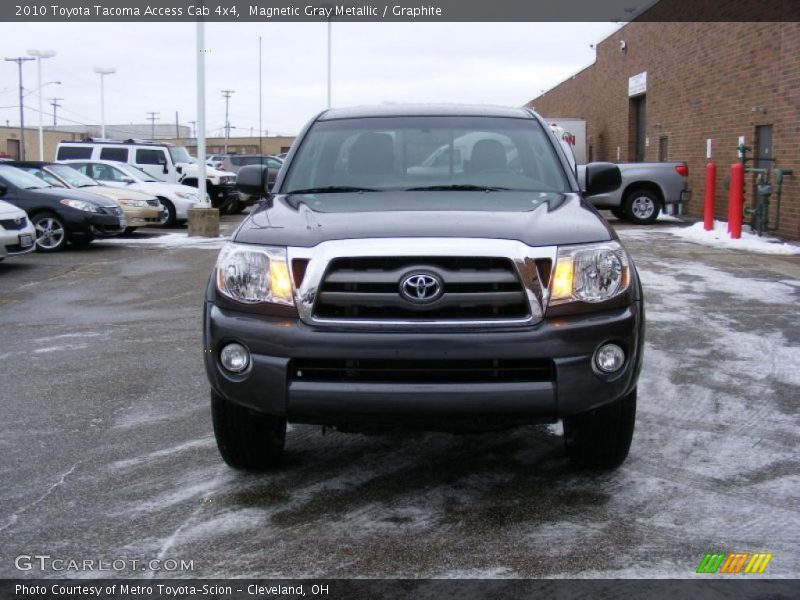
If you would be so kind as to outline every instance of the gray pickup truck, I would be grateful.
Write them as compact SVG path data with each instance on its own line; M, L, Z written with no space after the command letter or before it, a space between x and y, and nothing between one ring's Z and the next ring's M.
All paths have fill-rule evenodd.
M620 185L619 169L609 162L586 165L584 191L545 121L528 109L491 107L391 106L326 110L311 121L298 138L271 188L267 165L244 166L237 174L240 191L263 198L221 251L206 290L204 313L205 365L210 384L214 430L221 455L231 467L259 470L277 465L284 447L287 422L319 425L347 432L370 432L401 428L475 431L563 419L566 450L578 466L614 468L627 456L635 423L636 389L643 351L644 311L641 288L634 263L610 226L584 198L613 191Z
M649 224L656 220L661 210L666 210L668 206L683 206L690 198L688 187L688 166L686 162L640 162L618 164L622 179L622 185L612 192L593 195L589 200L596 208L610 210L617 218L637 224ZM577 175L581 188L585 190L585 173L586 165L577 165L572 148L563 135L563 128L551 125L551 129L558 139L560 144Z
M649 224L656 220L661 210L665 210L670 205L682 206L691 197L687 186L688 168L686 162L656 162L654 163L626 163L618 164L622 178L622 184L619 189L609 193L596 195L591 198L592 204L600 209L609 209L617 218L637 224ZM584 169L579 165L579 180L583 180L581 173Z

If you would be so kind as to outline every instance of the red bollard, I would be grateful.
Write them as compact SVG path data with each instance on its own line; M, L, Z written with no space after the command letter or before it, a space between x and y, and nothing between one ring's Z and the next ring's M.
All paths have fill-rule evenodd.
M737 239L741 238L744 201L744 165L741 163L734 163L731 168L729 203L728 226L728 231L733 239Z
M713 162L709 162L706 166L705 202L704 205L704 228L707 232L713 230L714 226L715 183L716 175L716 166Z

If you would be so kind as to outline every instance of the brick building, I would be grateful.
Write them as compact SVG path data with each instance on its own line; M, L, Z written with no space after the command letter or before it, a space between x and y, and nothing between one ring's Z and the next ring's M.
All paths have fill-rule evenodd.
M794 176L784 180L779 236L800 240L800 22L645 22L635 21L624 26L596 46L596 62L527 104L547 118L581 117L587 120L587 160L633 161L687 160L693 197L686 209L689 215L702 216L707 140L711 139L712 159L717 165L716 218L727 220L727 194L723 182L735 160L740 137L761 156L768 154L778 166L794 169ZM752 176L748 175L747 203L753 202Z

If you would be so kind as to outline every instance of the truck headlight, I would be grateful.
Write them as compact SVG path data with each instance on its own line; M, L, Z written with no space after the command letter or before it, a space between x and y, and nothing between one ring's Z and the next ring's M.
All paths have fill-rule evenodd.
M216 286L220 293L236 301L249 304L260 303L273 303L294 306L292 284L287 263L286 248L258 246L243 244L227 243L221 251L216 266Z
M555 305L578 301L590 303L596 303L608 300L624 292L629 287L629 263L626 251L616 242L604 242L604 243L559 247L557 260L551 282L550 305Z
M101 213L102 211L98 206L86 201L73 199L61 199L60 202L62 204L81 211L96 213Z

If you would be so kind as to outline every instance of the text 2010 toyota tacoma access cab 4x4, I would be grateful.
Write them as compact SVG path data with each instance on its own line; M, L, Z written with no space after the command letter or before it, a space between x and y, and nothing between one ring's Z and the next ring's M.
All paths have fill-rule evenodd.
M563 420L567 452L578 465L607 468L618 466L627 456L634 426L637 380L642 360L644 321L642 293L635 266L614 232L583 197L614 190L621 182L617 167L600 162L586 166L586 189L582 192L561 147L545 122L529 109L398 105L371 108L327 110L303 130L269 194L265 166L244 167L239 173L240 190L265 198L222 249L207 289L204 319L205 356L218 448L228 465L260 470L277 464L283 450L287 421L330 426L343 431L379 431L387 428L490 429L519 424Z

